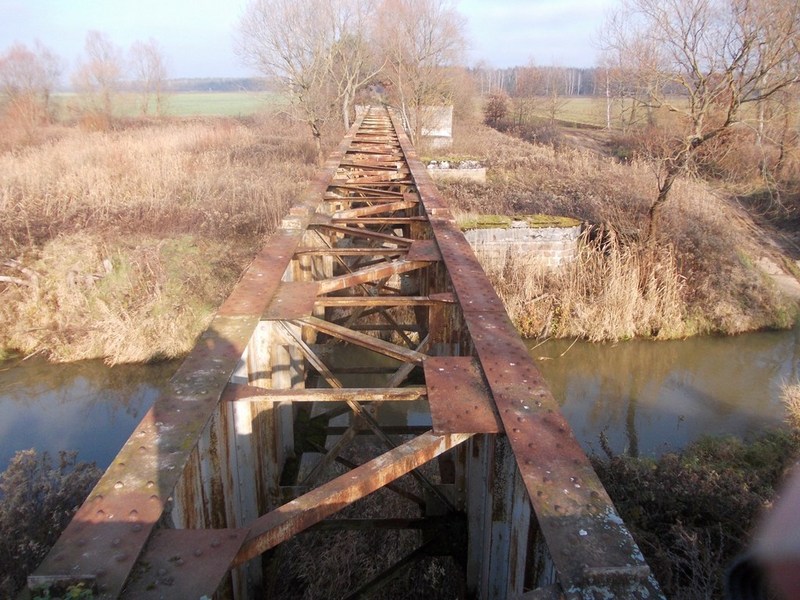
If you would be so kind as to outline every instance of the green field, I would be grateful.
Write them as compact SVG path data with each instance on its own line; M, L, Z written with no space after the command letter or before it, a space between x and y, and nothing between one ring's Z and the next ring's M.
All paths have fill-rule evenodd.
M248 116L264 111L270 111L285 105L285 99L278 94L270 92L241 92L179 92L166 94L166 114L170 116ZM133 93L120 93L114 97L114 114L120 117L131 117L140 115L139 98ZM80 95L72 93L61 93L53 96L61 117L66 118L80 110L84 100ZM151 99L151 114L155 113L155 103Z
M170 94L167 100L167 114L174 116L245 116L268 110L272 110L284 104L284 99L278 94L267 92L187 92Z

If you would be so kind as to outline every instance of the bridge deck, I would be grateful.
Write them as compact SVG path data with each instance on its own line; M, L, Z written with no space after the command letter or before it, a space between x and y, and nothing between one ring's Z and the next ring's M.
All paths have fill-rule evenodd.
M263 571L254 558L409 472L418 480L426 499L410 494L412 502L466 515L469 545L464 565L469 593L481 598L530 597L591 598L606 592L622 597L660 597L658 586L508 318L501 303L398 123L386 109L372 109L362 116L250 267L171 381L170 390L149 411L38 570L29 579L30 589L87 582L101 598L245 596L259 587ZM321 415L349 413L350 417L315 468L303 480L286 483L286 461L295 451L296 415L306 403L335 408ZM382 454L323 485L313 486L321 472L365 429L386 447ZM429 406L431 426L421 436L384 418L380 405L422 401ZM416 470L437 457L451 465L450 474L432 479ZM234 377L241 356L246 356L247 381ZM344 385L358 375L369 377L369 385ZM349 357L344 366L332 354Z

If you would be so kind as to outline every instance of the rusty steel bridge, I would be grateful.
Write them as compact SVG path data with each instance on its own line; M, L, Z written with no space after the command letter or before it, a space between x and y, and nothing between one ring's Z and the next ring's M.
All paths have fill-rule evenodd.
M168 391L149 410L38 569L28 578L29 591L49 589L53 596L81 582L99 598L269 598L269 558L288 540L307 530L324 531L334 539L347 528L414 528L422 531L419 547L355 590L342 590L342 597L366 597L414 562L443 552L455 556L464 581L461 596L484 599L662 598L657 582L574 436L447 206L443 203L395 115L382 106L363 113L245 273L169 383ZM337 519L334 514L385 487L410 506L414 518ZM368 438L376 452L358 465L342 457L346 448ZM312 421L323 428L327 441L310 453L302 426ZM410 405L424 412L424 425L397 422L397 414ZM334 462L346 472L330 478Z

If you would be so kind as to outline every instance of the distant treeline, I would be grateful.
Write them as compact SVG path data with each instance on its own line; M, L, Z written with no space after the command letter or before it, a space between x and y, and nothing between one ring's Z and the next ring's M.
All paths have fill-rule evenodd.
M583 68L548 66L519 66L508 68L475 67L469 70L475 81L479 92L482 96L503 90L511 97L552 93L552 87L556 87L555 92L563 96L594 96L604 92L604 72L597 68ZM522 88L540 88L542 89L523 89Z

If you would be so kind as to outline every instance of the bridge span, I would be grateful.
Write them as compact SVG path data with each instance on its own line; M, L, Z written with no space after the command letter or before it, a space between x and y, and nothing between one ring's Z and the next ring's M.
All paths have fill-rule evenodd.
M346 528L413 528L423 531L418 548L355 590L342 590L342 597L366 597L409 565L430 555L451 554L463 573L465 598L661 598L658 584L571 431L468 244L436 190L394 114L380 106L362 115L246 272L170 382L169 390L147 413L39 568L28 578L29 590L51 589L51 597L80 582L101 598L269 598L272 558L284 542L311 528L335 537ZM415 518L335 519L336 513L384 487L411 505ZM375 455L358 465L343 458L347 448L369 437ZM397 414L414 405L416 423L398 422ZM330 478L333 463L346 465L344 474ZM310 429L328 436L315 446Z

